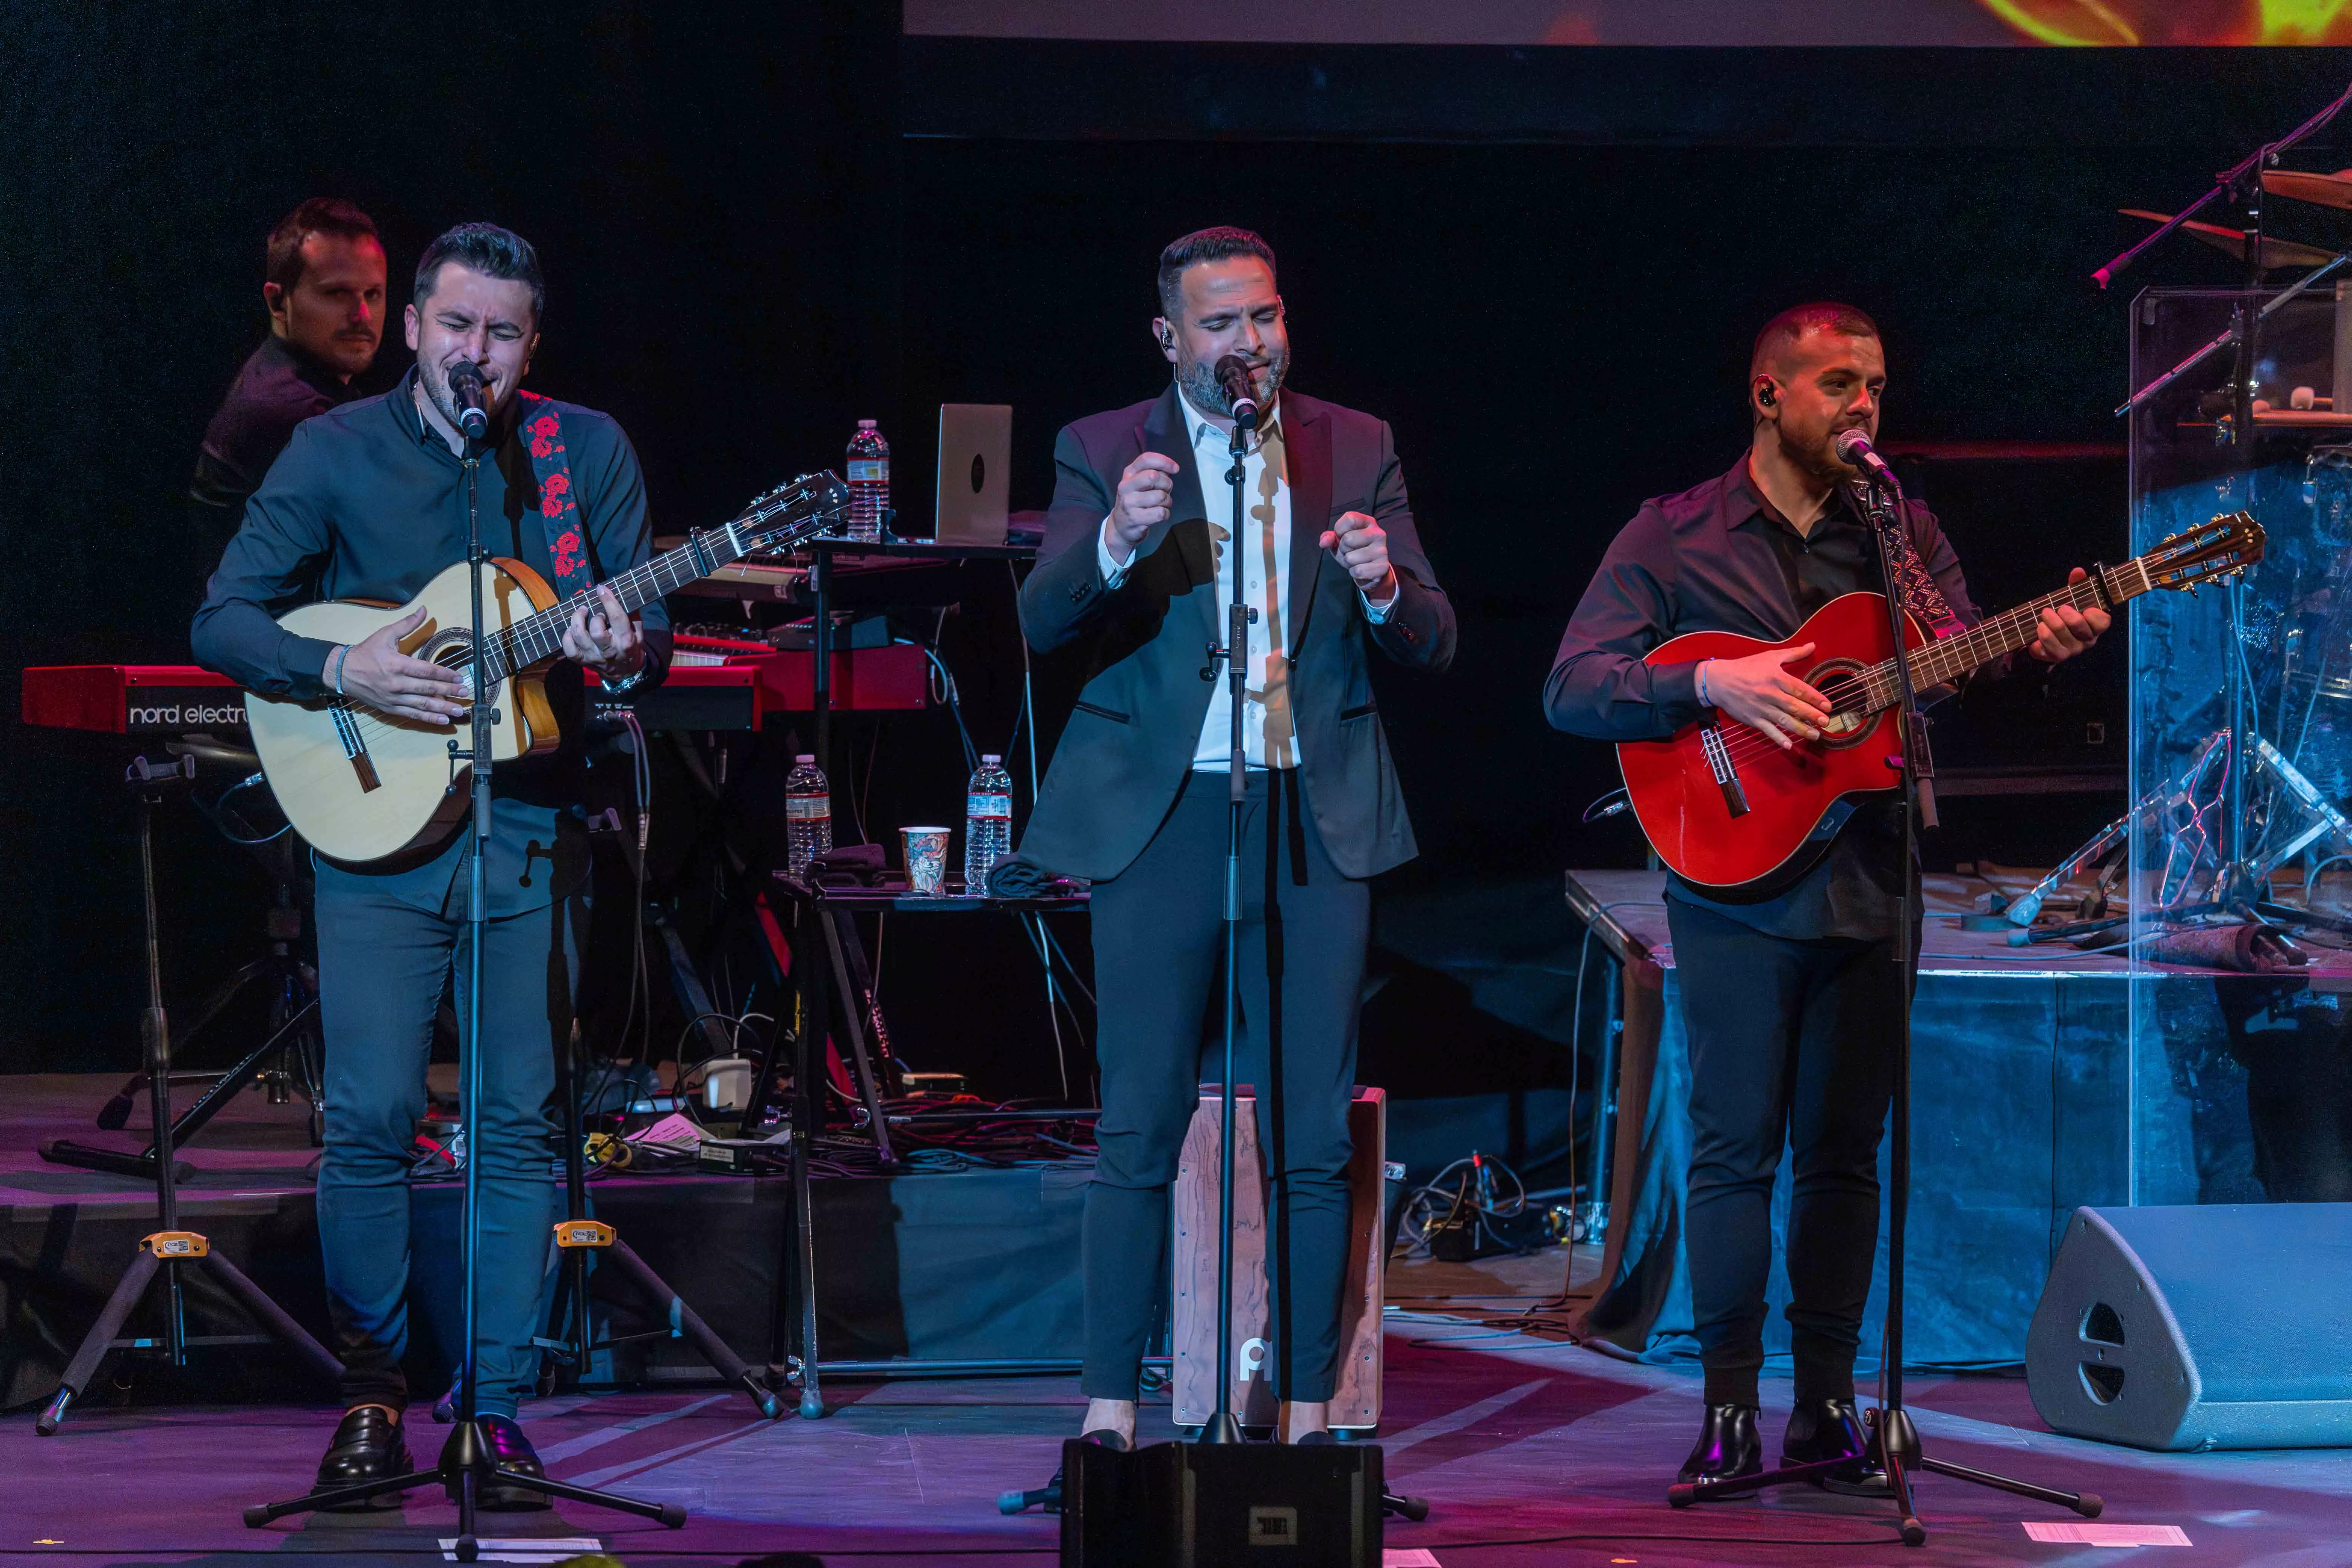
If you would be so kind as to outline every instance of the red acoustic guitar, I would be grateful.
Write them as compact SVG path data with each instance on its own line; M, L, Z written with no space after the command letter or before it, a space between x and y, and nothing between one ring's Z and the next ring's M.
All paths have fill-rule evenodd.
M1667 740L1621 742L1617 750L1632 807L1661 860L1690 883L1721 893L1763 896L1800 876L1825 849L1859 795L1899 788L1900 721L1891 713L1899 701L1886 608L1879 595L1853 592L1825 604L1786 642L1772 644L1729 633L1696 632L1671 638L1643 661L1653 666L1741 658L1778 647L1816 645L1808 665L1790 668L1829 700L1832 714L1821 737L1783 751L1767 736L1713 710ZM2263 557L2263 531L2242 510L2167 540L2152 552L2114 568L2093 568L2084 581L1986 620L1968 632L1934 641L1906 617L1910 679L1920 690L1945 684L2034 640L2041 610L2053 605L2112 608L2154 589L2184 589L2242 571Z

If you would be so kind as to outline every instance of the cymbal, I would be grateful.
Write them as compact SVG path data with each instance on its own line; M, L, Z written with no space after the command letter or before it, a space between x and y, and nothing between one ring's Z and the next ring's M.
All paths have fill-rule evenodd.
M2332 260L2335 252L2265 235L2261 244L2260 263L2264 269L2315 266ZM2192 220L2180 224L2180 231L2238 258L2243 255L2243 231ZM2159 224L2169 221L2169 215L2141 209L2117 209L2123 214Z
M2352 169L2331 174L2297 171L2272 170L2263 174L2262 182L2264 190L2288 198L2340 209L2352 209Z

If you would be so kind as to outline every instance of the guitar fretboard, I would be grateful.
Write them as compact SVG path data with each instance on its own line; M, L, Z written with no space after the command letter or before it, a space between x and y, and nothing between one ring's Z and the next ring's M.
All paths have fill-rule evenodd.
M753 549L784 544L821 529L827 517L821 512L779 531L774 521L808 506L808 497L793 493L761 502L718 530L690 535L687 542L597 584L613 592L625 614L734 563ZM563 634L585 595L578 595L530 616L489 638L483 686L494 685L508 674L560 656Z
M1948 684L1990 661L2031 645L2038 637L2040 616L2043 609L2063 605L2079 610L2119 605L2154 588L2145 556L2114 568L2091 567L2083 581L1987 618L1968 631L1911 650L1908 658L1911 683L1917 690ZM1900 701L1900 687L1891 658L1862 671L1863 711L1873 712L1895 706Z

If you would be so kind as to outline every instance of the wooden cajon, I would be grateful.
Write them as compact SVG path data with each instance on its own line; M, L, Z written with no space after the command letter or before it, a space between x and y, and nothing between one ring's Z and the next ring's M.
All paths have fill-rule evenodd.
M1327 1417L1332 1429L1370 1434L1379 1423L1381 1394L1381 1324L1384 1288L1385 1092L1379 1088L1357 1087L1349 1111L1351 1215L1349 1259L1340 1304L1339 1384ZM1174 1355L1173 1421L1186 1426L1204 1424L1214 1406L1220 1149L1219 1095L1205 1086L1182 1149L1175 1189L1172 1334ZM1259 1151L1259 1124L1253 1093L1238 1088L1234 1230L1233 1408L1244 1426L1274 1426L1278 1406L1269 1378L1266 1185Z

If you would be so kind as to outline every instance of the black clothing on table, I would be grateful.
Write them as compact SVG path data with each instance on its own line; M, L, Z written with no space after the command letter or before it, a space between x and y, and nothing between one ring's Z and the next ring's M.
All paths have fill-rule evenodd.
M1643 657L1671 637L1699 630L1726 631L1773 643L1787 639L1820 607L1844 593L1885 591L1875 539L1842 489L1806 535L1801 534L1764 500L1743 458L1731 470L1688 491L1648 500L1612 543L1568 626L1545 689L1547 716L1561 731L1612 742L1665 737L1699 718L1693 662L1648 667ZM1766 932L1799 940L1834 936L1873 941L1892 937L1901 884L1899 795L1889 794L1855 810L1830 848L1802 878L1772 897L1748 902L1721 899L1669 876L1670 895ZM1956 616L1969 627L1980 622L1951 545L1927 508L1914 501L1905 513L1911 543Z
M255 491L301 422L351 401L355 394L337 373L274 332L264 340L244 363L203 437L189 492L192 500L222 516L226 530L234 528L244 501Z

